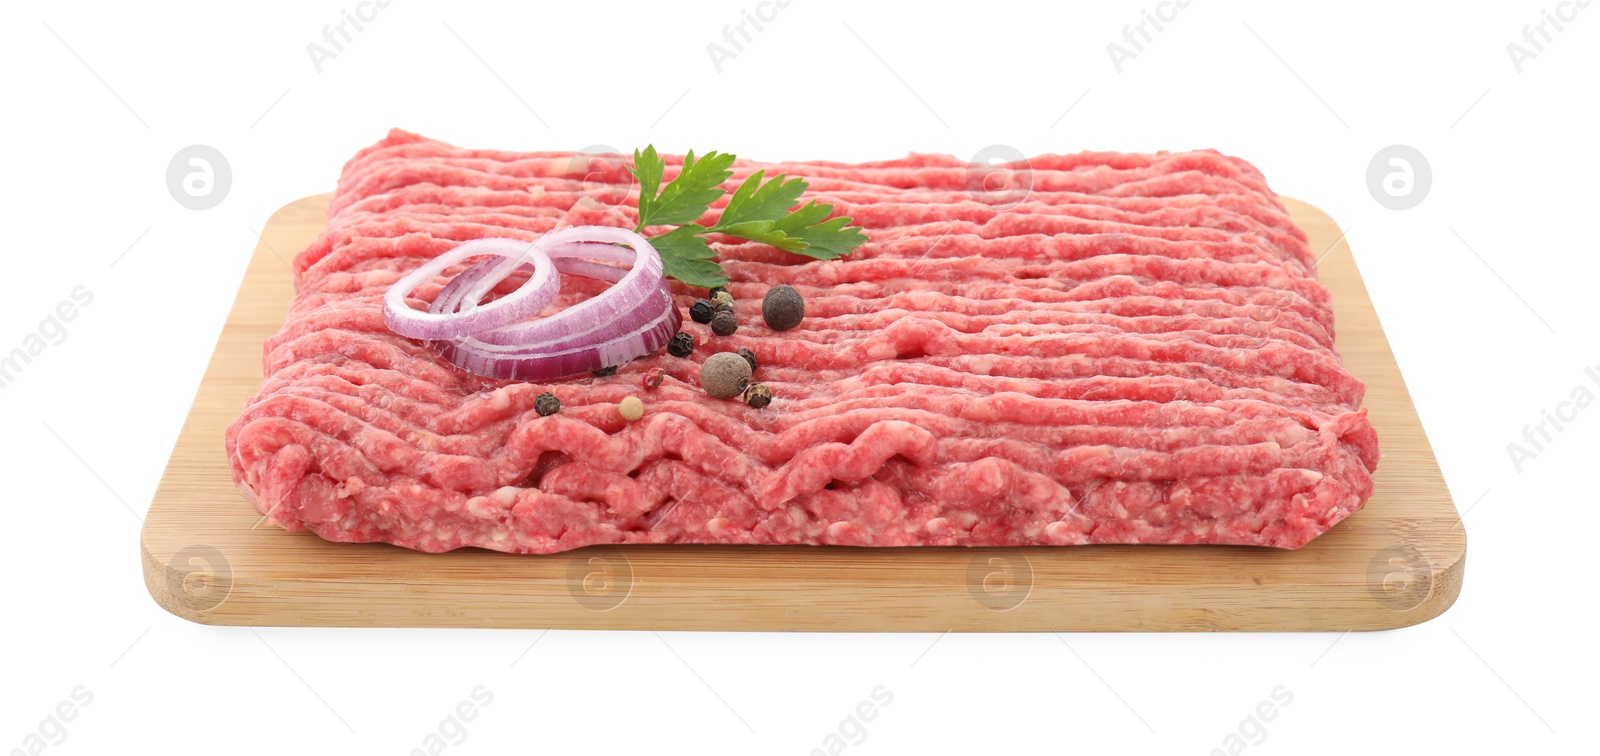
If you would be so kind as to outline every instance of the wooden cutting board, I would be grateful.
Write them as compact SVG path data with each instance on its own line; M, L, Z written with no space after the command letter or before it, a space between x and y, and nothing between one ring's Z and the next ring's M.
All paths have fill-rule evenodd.
M1333 291L1339 349L1349 369L1369 386L1366 403L1384 449L1373 496L1364 508L1300 550L1193 546L1098 546L1015 548L911 548L656 546L594 547L548 556L510 555L474 549L431 555L382 544L339 544L269 526L235 489L224 454L223 433L261 382L262 343L280 327L293 293L288 261L313 241L324 225L330 194L297 200L271 216L252 259L142 529L141 548L145 582L158 604L180 617L211 625L394 626L715 630L929 631L1373 630L1409 626L1442 614L1460 594L1466 536L1351 253L1333 219L1310 205L1285 198L1294 218L1309 233L1323 282Z

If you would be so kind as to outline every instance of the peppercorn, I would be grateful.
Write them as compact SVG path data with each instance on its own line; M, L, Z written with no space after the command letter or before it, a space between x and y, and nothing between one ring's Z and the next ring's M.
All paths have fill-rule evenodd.
M737 354L745 359L750 365L752 372L754 372L758 367L758 362L755 354L749 348L742 348L737 351Z
M710 300L714 305L724 305L732 306L734 299L731 294L724 289L715 292L712 296Z
M769 289L763 299L762 313L768 327L777 331L787 330L799 325L804 316L804 301L797 290L786 284L780 284Z
M725 287L719 286L718 287L714 287L708 290L707 298L714 302L719 294L726 294L727 292Z
M723 311L734 312L734 305L730 302L719 302L713 305L713 318L715 313Z
M665 376L665 372L660 368L650 368L644 375L642 382L644 387L649 390L653 390L659 387L664 382Z
M692 354L695 348L695 341L692 335L686 332L677 332L669 342L667 348L670 355L677 357L687 357Z
M561 402L553 393L546 391L537 396L535 402L534 407L538 415L545 417L555 414L561 410Z
M619 413L624 420L630 422L638 420L642 417L644 410L642 400L634 396L630 396L623 399L619 405Z
M711 321L713 313L713 303L706 299L697 299L692 305L690 309L691 319L695 322L704 324Z
M736 331L738 326L736 316L730 309L716 312L711 323L713 332L718 336L728 336L732 334Z
M713 397L724 399L736 397L746 389L751 373L748 362L734 352L720 352L711 356L702 365L700 375L702 388Z
M772 397L772 393L769 387L763 383L753 383L748 385L744 394L744 398L747 404L752 407L758 409L764 408L770 404Z
M608 377L616 374L618 370L618 366L609 366L591 372L597 377Z

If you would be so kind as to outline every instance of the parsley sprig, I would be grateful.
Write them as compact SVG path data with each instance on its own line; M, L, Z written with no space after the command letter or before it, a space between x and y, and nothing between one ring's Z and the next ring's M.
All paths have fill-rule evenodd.
M726 193L720 186L731 177L735 155L711 151L697 158L692 150L686 155L679 176L662 188L665 164L652 145L634 152L634 163L629 169L640 184L639 223L634 231L641 232L646 226L677 225L673 230L651 237L651 242L663 259L665 274L692 286L715 287L729 282L704 235L718 233L761 243L815 259L830 260L844 256L868 239L847 217L828 219L834 205L812 201L795 208L808 185L805 180L780 174L766 181L763 169L752 173L733 193L718 220L710 227L698 223L712 203Z

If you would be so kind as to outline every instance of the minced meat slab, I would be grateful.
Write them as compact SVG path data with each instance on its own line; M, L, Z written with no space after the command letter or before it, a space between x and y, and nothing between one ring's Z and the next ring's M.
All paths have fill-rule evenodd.
M1124 543L1301 546L1364 505L1378 458L1377 436L1360 406L1364 389L1334 351L1332 310L1305 238L1253 165L1212 152L1050 155L1029 160L1031 191L1023 198L970 190L970 167L948 156L922 155L871 163L739 161L728 189L757 169L807 178L808 198L830 203L865 229L870 241L840 261L816 261L730 238L713 245L730 277L740 328L727 338L685 318L699 347L686 359L661 351L600 378L587 375L543 384L492 381L456 369L426 343L400 337L384 327L381 298L407 272L464 241L482 237L532 238L565 224L635 225L637 194L619 159L584 164L571 153L467 150L397 130L346 164L324 233L293 261L297 295L280 332L265 343L261 389L226 433L227 453L239 491L274 524L336 541L385 542L433 553L471 545L505 552L552 553L593 544L826 544L860 546L996 546ZM714 352L752 350L775 399L764 409L709 397L698 385L698 365ZM763 294L783 282L806 297L806 318L793 330L771 332L759 315ZM557 306L594 295L602 284L569 277ZM623 422L616 405L631 394L646 400L643 420ZM561 398L561 412L541 418L533 402L545 390ZM419 289L413 297L429 302L457 269ZM673 282L680 308L705 292ZM668 377L654 392L640 384L652 367ZM668 181L682 158L668 157Z

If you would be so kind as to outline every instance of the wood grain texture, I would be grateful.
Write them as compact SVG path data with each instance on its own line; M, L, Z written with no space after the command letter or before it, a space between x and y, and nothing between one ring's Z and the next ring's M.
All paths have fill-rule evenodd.
M230 625L877 631L1025 631L1370 630L1409 626L1442 614L1460 594L1466 535L1347 244L1332 218L1305 203L1284 199L1320 255L1320 277L1334 294L1339 349L1348 368L1369 386L1366 403L1384 449L1373 496L1364 509L1299 550L1193 546L1091 546L1012 549L662 546L592 547L549 556L509 555L470 548L436 556L381 544L341 544L268 526L234 488L224 453L222 434L260 384L262 343L279 328L294 292L287 261L313 241L324 224L330 194L301 199L279 210L267 223L142 529L141 546L145 582L157 603L178 616L200 623Z

